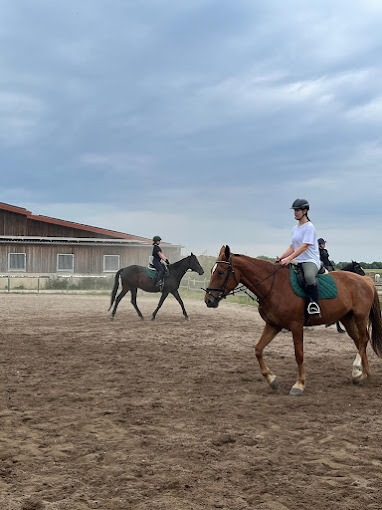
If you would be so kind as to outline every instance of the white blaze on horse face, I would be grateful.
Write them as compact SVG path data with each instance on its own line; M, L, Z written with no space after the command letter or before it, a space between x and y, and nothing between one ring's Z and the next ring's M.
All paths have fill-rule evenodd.
M216 262L212 269L212 275L214 273L217 268L217 264Z

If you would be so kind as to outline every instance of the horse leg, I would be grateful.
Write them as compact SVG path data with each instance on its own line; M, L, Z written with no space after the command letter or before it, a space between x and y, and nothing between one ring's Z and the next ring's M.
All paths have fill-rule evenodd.
M277 327L266 324L264 328L263 332L258 342L255 347L255 352L257 359L259 363L261 372L264 377L273 390L277 390L278 386L277 376L273 374L268 367L265 362L262 354L264 349L273 339L277 335L281 329Z
M337 321L336 324L337 332L340 333L345 333L345 330L342 329L339 321Z
M162 292L161 297L158 304L156 309L155 310L152 315L152 319L150 320L155 321L156 319L156 315L158 311L161 307L163 303L167 297L168 296L168 292Z
M189 318L184 306L183 302L179 294L178 290L176 290L172 292L172 294L178 302L180 305L182 309L183 314L185 318L185 320L189 320Z
M353 362L352 377L354 381L358 381L359 379L362 375L362 359L358 352Z
M295 351L295 356L298 367L298 378L296 382L292 387L289 394L294 395L301 395L305 388L306 377L303 365L303 328L299 328L299 329L292 331L293 338Z
M369 340L369 336L364 318L362 318L358 321L352 316L341 319L345 327L347 332L354 342L358 351L357 355L353 362L352 377L353 382L357 383L370 376L370 371L366 351L367 344Z
M143 316L138 307L137 304L136 300L137 296L137 288L132 288L131 291L131 302L137 312L138 316L143 320Z
M121 300L129 290L128 286L127 288L123 288L119 295L117 297L115 301L115 304L112 313L112 318L114 318L118 305Z

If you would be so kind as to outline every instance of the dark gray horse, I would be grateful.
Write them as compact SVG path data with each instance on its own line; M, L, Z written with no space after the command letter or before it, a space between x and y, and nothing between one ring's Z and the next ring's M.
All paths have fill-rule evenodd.
M136 303L137 291L138 288L151 293L156 293L160 292L160 288L154 284L156 280L149 277L147 273L147 268L143 266L132 265L119 270L116 274L114 286L111 297L111 303L109 309L110 310L115 302L111 317L114 318L118 305L121 300L128 291L131 291L131 301L140 318L144 319ZM158 311L170 292L179 303L182 309L185 319L189 319L182 300L179 294L178 290L180 282L187 270L195 271L201 276L204 271L195 255L191 253L191 255L172 264L168 265L169 276L165 277L162 293L157 307L152 315L152 320L155 320ZM119 278L121 278L122 290L116 298L119 285Z

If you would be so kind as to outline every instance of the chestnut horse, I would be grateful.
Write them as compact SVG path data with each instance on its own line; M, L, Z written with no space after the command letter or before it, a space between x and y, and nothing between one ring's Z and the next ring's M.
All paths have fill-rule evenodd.
M290 272L289 267L239 254L231 254L229 246L223 246L215 265L212 270L210 282L205 295L205 302L208 308L217 308L220 301L235 289L241 283L257 296L259 303L259 312L266 324L255 350L262 374L272 388L277 390L278 384L277 379L263 360L263 350L283 328L292 331L295 351L295 356L298 367L298 379L289 392L293 395L301 395L305 389L306 379L303 363L303 336L304 326L334 323L340 320L356 346L362 363L360 373L353 372L353 381L358 382L370 376L366 348L371 331L371 344L376 354L382 358L382 325L380 304L378 294L372 280L347 271L336 271L331 274L337 286L338 295L334 298L320 300L321 317L314 316L305 319L305 300L294 293L291 286L289 276Z

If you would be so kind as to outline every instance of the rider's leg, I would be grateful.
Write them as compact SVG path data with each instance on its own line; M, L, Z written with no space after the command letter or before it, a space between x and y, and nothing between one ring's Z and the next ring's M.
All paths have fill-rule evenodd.
M312 262L302 262L302 267L306 284L306 292L308 295L310 302L307 309L308 313L312 315L320 315L320 310L318 296L318 288L316 280L316 277L318 269L316 265Z
M157 271L155 283L155 286L160 286L161 282L162 282L163 285L164 267L162 263L161 265L161 262L154 258L153 260L153 264Z

